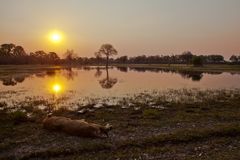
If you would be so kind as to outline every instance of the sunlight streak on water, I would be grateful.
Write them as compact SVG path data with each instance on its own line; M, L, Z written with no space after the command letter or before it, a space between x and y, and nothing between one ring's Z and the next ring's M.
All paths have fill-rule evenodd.
M52 90L56 93L58 93L62 90L62 86L59 84L57 83L52 86Z

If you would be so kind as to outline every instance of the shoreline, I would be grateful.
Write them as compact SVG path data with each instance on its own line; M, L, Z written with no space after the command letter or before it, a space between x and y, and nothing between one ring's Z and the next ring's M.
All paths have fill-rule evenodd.
M240 73L240 65L220 64L210 64L198 67L192 66L194 65L176 64L130 64L110 64L109 67L126 67L133 68L160 69L166 69L180 71L192 71L211 72L229 72ZM31 70L38 69L59 69L81 67L92 67L90 66L97 67L105 67L105 65L91 64L93 65L0 65L0 72L1 74L1 70L9 70L14 69L18 70L23 69L27 69Z

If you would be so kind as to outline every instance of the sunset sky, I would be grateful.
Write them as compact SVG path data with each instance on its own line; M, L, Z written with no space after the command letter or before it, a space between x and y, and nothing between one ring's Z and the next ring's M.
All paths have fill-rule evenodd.
M146 54L146 55L167 54L179 54L186 50L190 50L195 54L223 54L226 58L233 54L240 53L240 0L37 0L1 0L0 5L0 17L1 21L0 30L0 44L5 43L14 43L23 46L27 52L39 50L54 51L61 55L68 49L73 49L80 56L93 56L93 53L98 50L103 43L111 43L119 51L119 55L126 55L130 56ZM62 37L61 41L57 43L52 42L48 36L54 32L61 33Z

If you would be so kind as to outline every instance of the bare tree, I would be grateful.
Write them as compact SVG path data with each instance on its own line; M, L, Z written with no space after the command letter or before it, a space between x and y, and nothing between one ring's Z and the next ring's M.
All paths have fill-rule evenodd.
M117 55L117 50L110 44L103 44L99 50L99 51L95 53L95 56L100 57L103 55L106 56L106 67L108 67L109 63L109 56Z

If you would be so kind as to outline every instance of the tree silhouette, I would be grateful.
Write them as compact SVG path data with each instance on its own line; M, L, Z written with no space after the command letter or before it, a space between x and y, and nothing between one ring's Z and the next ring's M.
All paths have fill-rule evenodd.
M70 50L68 49L65 53L64 55L65 59L66 62L70 64L72 64L77 58L77 54L75 54L74 50Z
M27 61L27 56L28 56L24 50L23 47L19 46L17 46L11 43L12 44L2 44L0 50L0 64L25 64Z
M232 55L229 60L234 63L238 62L238 57L236 55Z
M199 56L194 56L192 60L193 65L196 66L203 66L203 59Z
M127 63L128 61L128 56L122 56L120 57L115 59L115 62L118 63Z
M26 52L25 52L23 47L21 46L16 46L13 50L13 56L16 57L26 56Z
M50 60L56 61L60 60L59 56L54 52L49 52L48 57Z
M180 55L180 58L187 64L189 64L191 61L193 57L193 55L190 51L186 51L181 54L183 55Z
M106 66L108 69L109 61L109 56L117 55L117 50L115 49L114 48L111 44L103 44L99 50L99 51L95 53L95 56L100 57L104 55L105 57L106 55Z
M1 53L5 56L11 56L11 54L12 54L15 47L15 45L11 43L12 44L2 44L1 47Z

